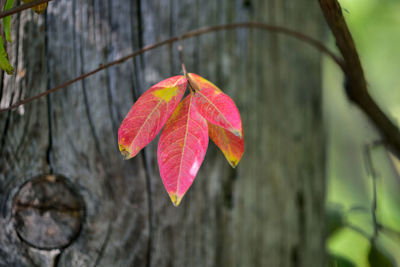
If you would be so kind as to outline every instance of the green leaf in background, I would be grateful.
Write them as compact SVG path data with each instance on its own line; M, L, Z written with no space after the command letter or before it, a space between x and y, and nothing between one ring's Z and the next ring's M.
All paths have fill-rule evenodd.
M11 16L8 16L3 18L3 23L5 35L7 41L9 42L13 41L11 39L11 31L10 27L11 21ZM7 0L7 1L4 7L4 11L5 11L13 7L14 3L14 0Z
M372 244L369 251L368 255L368 259L370 266L371 267L395 267L394 260L388 253L388 252L382 249L383 248L375 245L377 244Z
M10 75L14 73L14 69L12 65L10 63L8 59L8 55L6 51L4 45L3 40L0 36L0 68L4 70L7 74L11 74Z
M356 267L356 265L351 261L346 258L343 257L338 255L329 254L328 257L328 267Z

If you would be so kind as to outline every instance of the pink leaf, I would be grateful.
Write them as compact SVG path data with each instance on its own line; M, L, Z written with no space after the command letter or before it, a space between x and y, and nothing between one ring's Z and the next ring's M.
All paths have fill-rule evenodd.
M193 101L194 95L190 94L182 101L169 119L161 134L157 152L160 174L165 187L174 205L178 206L184 195L191 185L203 161L208 145L208 129L206 120L199 114Z
M182 98L186 89L187 81L182 75L169 78L158 83L145 92L135 103L130 110L121 124L118 133L119 149L126 160L133 157L144 147L152 141L159 132L173 112Z
M189 72L188 76L189 82L195 91L194 98L196 106L199 112L206 120L231 132L240 138L242 134L242 125L239 112L235 104L232 99L213 84L200 76Z
M235 168L239 162L244 152L244 145L243 132L241 138L233 134L229 131L221 127L208 123L208 131L210 137L223 153L225 157L231 166Z

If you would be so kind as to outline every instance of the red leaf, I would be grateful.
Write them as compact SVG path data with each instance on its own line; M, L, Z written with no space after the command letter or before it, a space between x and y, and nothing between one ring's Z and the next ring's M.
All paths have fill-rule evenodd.
M213 84L207 80L193 73L189 73L188 77L190 84L195 91L194 97L196 106L199 112L206 120L231 132L235 135L241 137L242 131L242 125L239 112L233 100Z
M235 168L239 162L244 152L244 139L237 136L233 134L229 131L221 127L211 124L213 123L208 123L208 132L210 137L223 153L225 157L231 166ZM243 138L243 132L242 135Z
M152 141L159 132L173 112L182 98L186 89L187 81L185 77L181 75L182 76L175 76L162 81L153 86L142 95L135 103L130 110L121 124L118 133L119 149L126 160L133 157L144 147Z
M203 161L208 145L208 129L206 120L201 116L197 110L193 100L194 98L193 94L190 94L182 101L169 119L161 134L157 152L160 174L165 187L174 205L178 206L185 193L191 185Z

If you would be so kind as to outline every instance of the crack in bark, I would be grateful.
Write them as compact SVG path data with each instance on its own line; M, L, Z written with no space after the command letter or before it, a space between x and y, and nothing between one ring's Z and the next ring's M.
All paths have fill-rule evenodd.
M101 162L106 172L105 163L105 161L100 148L100 141L95 129L95 127L92 119L90 106L89 103L87 91L85 82L82 79L82 91L83 93L85 110L91 134L95 143L97 152ZM82 48L81 49L81 60L82 66L84 65L83 61Z
M108 195L113 202L116 198L116 195L110 179L107 178L112 177L108 169L105 158L101 150L101 143L95 128L93 121L92 114L89 102L86 84L82 79L82 88L85 110L86 114L91 135L92 135L96 148L95 148L98 153L101 165L106 175L104 181L105 186L104 187ZM83 74L85 63L83 52L84 51L83 44L83 37L84 36L80 35L80 47L79 51L80 63L80 70ZM111 211L112 213L111 218L116 218L118 213L118 209L112 209ZM106 248L107 244L105 244L104 251ZM110 232L106 234L111 234Z
M152 251L153 241L154 225L153 221L154 215L152 197L151 171L151 167L148 153L146 148L142 150L142 154L143 162L145 170L146 178L146 188L148 207L148 214L149 232L149 236L147 246L146 263L146 267L151 267ZM144 44L143 43L143 24L142 9L142 5L141 0L137 0L137 7L136 12L137 10L138 34L138 44L140 49L142 49ZM141 66L144 67L144 58L142 54L139 59ZM140 85L140 79L139 82Z
M294 247L293 245L290 252L290 256L291 266L294 267L298 267L300 262L299 257L299 249L298 245L294 245Z
M144 44L143 43L143 21L141 9L142 9L141 6L142 8L141 0L137 0L137 6L136 10L137 14L138 32L138 45L140 49L143 48ZM144 65L144 61L143 56L140 56L139 58L142 66Z
M108 109L113 129L113 132L118 132L118 128L119 122L115 120L116 116L114 110L114 106L117 110L116 113L119 114L119 105L113 105L114 97L113 95L111 81L110 72L107 68L105 75L106 84L107 98ZM112 44L112 38L113 37L109 36L107 42L106 54L105 56L108 61L109 55L109 51L111 50ZM112 0L108 0L109 12L108 21L109 25L112 25L112 14L111 10ZM118 145L118 141L117 137L114 137L114 141L116 145L117 147Z
M223 202L224 206L231 211L234 207L234 185L236 181L238 178L238 174L237 169L230 168L228 171L230 173L225 181L224 180L222 186Z
M0 152L2 156L3 154L4 148L6 140L6 137L8 132L11 116L11 111L8 111L5 123L2 134L0 144ZM4 159L3 156L2 158Z
M89 128L95 144L101 164L103 167L107 175L109 174L107 170L105 162L104 157L101 150L101 143L96 131L91 114L92 114L89 102L87 90L85 81L83 79L81 82L85 110L88 122ZM79 51L80 63L80 70L83 74L85 63L85 61L83 53L84 48L83 47L83 37L84 36L80 35L80 47ZM111 196L114 196L114 194L110 192L112 191L112 187L111 186L107 186L107 190L108 189Z
M58 206L53 205L49 205L43 204L42 205L32 204L26 203L28 204L21 203L19 202L15 204L15 208L16 207L24 209L32 209L37 210L42 212L47 211L57 211L61 213L73 213L82 211L82 209L78 207L69 207L64 205L60 206L61 205L57 204Z
M303 244L307 244L307 236L306 219L305 200L303 191L298 191L296 195L296 200L295 198L296 203L297 217L298 232L299 238L299 243L305 245L302 247L306 247L308 246ZM297 245L296 247L295 253L297 263L296 266L301 266L304 259L302 259L302 253L301 249Z
M151 267L152 252L153 240L153 235L155 226L154 223L154 211L152 198L151 171L151 165L145 148L141 153L143 165L145 169L146 187L146 191L148 206L148 215L149 233L147 245L146 262L146 267ZM133 18L135 17L131 15L131 29L132 33L131 40L133 50L135 50L133 31L134 25L136 26L138 43L137 44L138 48L142 50L143 44L143 20L141 12L142 6L141 0L137 0L135 8L136 14L136 24L135 24ZM143 55L139 55L139 62L133 59L134 78L132 81L132 91L134 103L139 98L140 92L138 89L141 85L139 69L139 64L142 68L144 65L144 60ZM133 12L133 4L131 4L131 9Z
M54 121L53 115L52 100L50 95L47 95L47 108L48 130L48 146L46 152L46 160L49 167L49 173L54 173L54 169L52 160L53 138L53 119ZM47 90L51 89L50 85L51 85L50 77L49 73L50 67L49 57L50 59L49 52L49 40L48 21L49 19L47 14L47 10L46 9L44 20L45 18L45 47L46 77L46 86Z
M100 250L93 266L94 267L98 266L98 265L103 257L104 254L110 238L112 232L111 221L110 221L107 228L107 233L105 238L100 248Z
M147 267L151 267L152 252L152 248L153 238L154 228L155 228L153 219L154 217L153 204L152 197L151 170L151 166L150 161L148 158L149 156L147 152L147 148L145 148L142 152L143 164L145 169L146 177L146 188L148 204L149 214L149 219L148 217L149 225L149 234L148 245L147 243L148 248L146 258L146 265Z

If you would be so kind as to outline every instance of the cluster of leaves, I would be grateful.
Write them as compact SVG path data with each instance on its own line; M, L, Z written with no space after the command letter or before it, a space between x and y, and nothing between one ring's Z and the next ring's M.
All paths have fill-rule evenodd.
M140 150L150 143L163 128L158 146L157 156L160 173L163 183L174 205L178 206L184 195L191 185L204 159L208 144L209 136L220 149L232 167L236 167L240 160L244 151L244 144L242 124L239 112L232 99L209 81L193 73L189 73L186 75L174 76L156 84L144 93L134 104L121 124L118 133L119 148L125 159L129 159L138 154ZM185 93L188 83L190 91L188 95L181 101Z
M11 74L10 75L14 73L14 67L10 64L7 52L6 51L3 39L4 38L0 37L0 68L4 70L7 74ZM10 16L4 17L3 20L3 26L5 38L7 42L12 42L11 35L11 14ZM36 13L42 13L46 10L47 6L47 2L39 5L32 8ZM8 10L12 8L14 4L14 0L7 0L4 7L4 11ZM21 0L25 3L31 2L34 0Z

